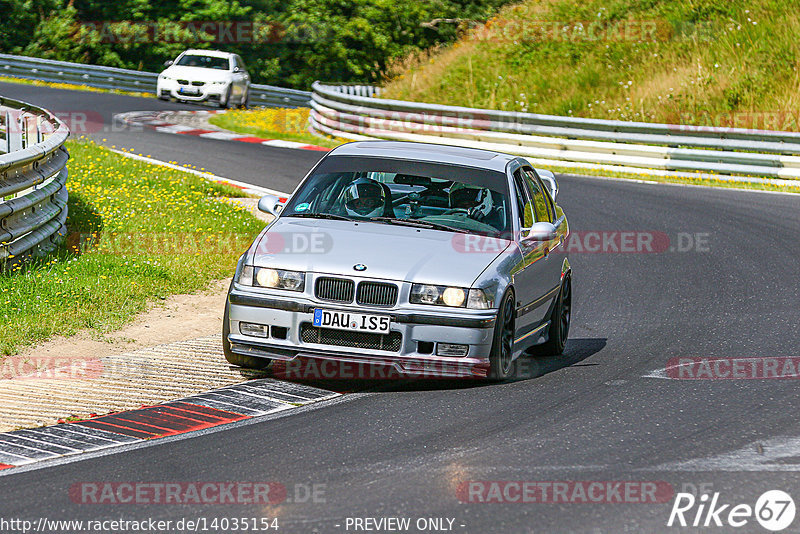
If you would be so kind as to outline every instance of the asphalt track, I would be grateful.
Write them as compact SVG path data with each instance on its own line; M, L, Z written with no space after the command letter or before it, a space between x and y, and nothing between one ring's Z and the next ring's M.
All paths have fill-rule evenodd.
M428 517L452 518L454 532L766 532L752 517L743 528L666 528L674 498L660 503L463 503L457 491L465 481L665 481L676 492L696 487L720 493L720 502L753 505L765 490L782 489L797 499L800 467L800 392L796 379L675 380L662 378L668 359L681 357L767 358L796 356L800 341L800 268L800 197L562 176L560 199L575 234L594 245L582 232L650 232L670 236L669 245L654 253L573 252L575 317L564 358L532 358L524 361L525 377L497 385L455 381L387 383L278 418L263 420L64 463L0 475L0 518L63 519L162 519L277 516L282 532L347 532L347 517ZM157 158L195 165L227 177L281 190L291 189L320 154L146 132L102 131L90 135ZM85 505L69 499L71 485L86 482L276 481L294 489L295 484L323 484L324 502L284 502L276 506L152 505ZM187 107L147 99L0 84L0 95L21 98L59 112L92 109L100 114L107 129L113 112ZM785 532L800 531L798 518Z

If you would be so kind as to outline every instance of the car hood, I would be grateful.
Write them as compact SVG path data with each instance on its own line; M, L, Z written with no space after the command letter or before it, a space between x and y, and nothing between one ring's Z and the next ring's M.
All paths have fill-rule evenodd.
M227 81L230 77L230 72L226 71L204 68L184 66L171 66L161 73L172 78L185 79L192 81L204 81L208 82L215 81Z
M470 287L475 280L510 243L506 240L465 234L384 224L340 221L282 218L274 222L253 245L249 253L255 266L310 272L464 287ZM367 266L365 271L356 271L355 265Z

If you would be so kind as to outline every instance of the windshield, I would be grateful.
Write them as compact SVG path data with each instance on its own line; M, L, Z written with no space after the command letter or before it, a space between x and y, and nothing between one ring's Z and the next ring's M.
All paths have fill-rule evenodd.
M219 70L229 70L229 61L227 58L202 55L185 55L179 59L177 63L178 66L185 66L203 68L207 68Z
M324 162L291 199L283 212L284 216L342 218L391 224L411 224L443 230L461 231L486 235L498 235L509 230L509 205L505 175L501 173L443 165L356 158L333 158L328 159L345 161ZM366 170L355 170L351 167L360 167Z

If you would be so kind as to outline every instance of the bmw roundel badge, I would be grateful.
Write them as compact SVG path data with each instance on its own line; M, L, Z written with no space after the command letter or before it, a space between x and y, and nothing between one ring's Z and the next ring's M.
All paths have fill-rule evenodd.
M354 266L354 270L360 272L366 271L367 270L367 266L363 264L357 264Z

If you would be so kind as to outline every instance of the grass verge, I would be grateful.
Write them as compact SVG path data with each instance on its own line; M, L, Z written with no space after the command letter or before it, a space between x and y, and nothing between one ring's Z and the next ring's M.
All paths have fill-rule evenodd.
M504 8L493 19L464 35L457 43L408 57L392 68L384 97L473 107L559 115L710 126L800 131L800 67L799 14L795 0L764 0L758 3L741 0L699 0L691 2L663 2L624 0L527 0Z
M209 122L218 127L238 133L269 139L277 139L300 142L329 148L333 148L347 142L349 140L317 136L308 131L308 124L310 109L306 108L289 109L285 108L257 108L249 110L234 110L211 117Z
M216 198L242 196L242 192L232 187L209 182L197 176L169 168L123 157L88 141L68 142L70 153L68 188L70 193L67 240L53 255L15 267L0 276L0 319L5 324L0 333L0 357L17 353L21 348L57 335L72 335L85 328L100 335L117 329L146 309L148 302L163 299L168 295L189 293L205 288L211 281L231 276L238 258L263 225L244 208L232 205Z
M125 91L92 87L87 85L83 85L55 82L46 82L38 80L31 80L22 78L8 77L0 76L0 82L28 85L42 86L59 89L74 90L87 92L104 93L108 93L147 98L154 98L156 94Z

